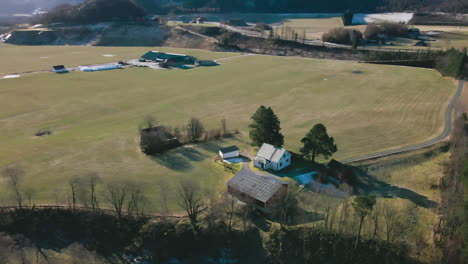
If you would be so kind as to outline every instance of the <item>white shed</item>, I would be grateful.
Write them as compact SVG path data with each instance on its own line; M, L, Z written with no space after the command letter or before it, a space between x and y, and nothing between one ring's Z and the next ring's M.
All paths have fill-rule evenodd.
M219 150L219 154L221 158L226 159L234 158L239 157L240 153L240 151L238 147L236 146L232 146L224 148L223 148Z

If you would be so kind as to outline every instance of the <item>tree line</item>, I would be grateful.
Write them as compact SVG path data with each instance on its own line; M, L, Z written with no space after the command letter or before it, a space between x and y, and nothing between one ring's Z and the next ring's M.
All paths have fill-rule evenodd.
M188 9L207 8L218 8L222 12L233 12L231 11L244 12L275 13L293 12L304 13L314 13L327 12L332 13L343 12L350 10L363 13L370 12L386 12L409 11L432 12L455 12L460 13L467 12L468 8L467 4L462 0L430 0L426 1L414 0L360 0L356 1L346 0L314 1L288 0L183 0L183 7ZM176 6L152 0L137 0L137 2L150 11L170 12L168 11L176 12L180 9Z
M99 198L92 198L93 182L104 184L89 177L82 178L84 186L75 186L70 182L70 196L74 192L79 192L79 188L86 188L88 206L95 200L96 207L92 210L85 210L71 205L66 209L44 209L23 206L12 210L0 210L0 232L23 235L39 249L46 240L49 247L60 248L65 247L72 243L79 243L89 250L95 250L98 254L111 259L117 256L144 256L154 263L161 263L173 258L198 262L204 258L214 258L218 264L228 260L243 263L315 263L318 259L330 263L374 263L382 258L384 263L417 263L417 260L410 258L407 246L396 239L402 228L397 208L376 202L375 196L359 196L336 201L324 196L309 196L293 186L286 197L278 203L266 214L256 210L252 204L240 204L224 193L215 193L205 190L198 182L191 180L180 180L177 195L177 204L185 213L186 218L177 219L164 217L153 219L142 213L136 213L141 207L130 204L143 200L138 197L145 194L137 191L129 184L110 183L103 189L98 189L112 206L114 213L103 210ZM276 223L269 227L263 227L266 220ZM310 223L303 226L298 223ZM264 234L260 236L260 228Z
M219 140L217 139L232 137L234 133L238 133L238 131L232 132L227 128L227 122L225 118L220 121L220 127L215 129L206 130L201 120L197 118L190 118L186 125L178 127L170 127L162 125L159 125L155 117L149 115L144 118L143 124L139 126L140 142L140 147L143 153L150 155L160 154L171 149L190 143L192 144L212 140Z

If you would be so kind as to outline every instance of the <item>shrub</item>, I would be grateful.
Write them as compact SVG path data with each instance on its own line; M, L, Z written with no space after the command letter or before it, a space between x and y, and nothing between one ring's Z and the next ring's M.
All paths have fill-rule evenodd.
M372 38L379 34L385 33L389 36L407 36L408 34L408 26L404 24L396 23L389 23L377 24L371 23L373 24L368 24L364 33L365 38L367 39Z
M46 128L47 129L42 129L38 130L35 134L35 136L42 136L49 135L53 133L51 130Z
M140 129L140 145L142 152L148 155L153 155L162 153L170 149L180 146L179 140L163 126L156 127L147 129Z
M441 55L437 58L436 63L436 68L442 75L446 76L450 76L456 78L461 76L466 59L467 55L466 54L466 49L462 52L452 48Z
M376 24L372 23L370 24L368 24L364 32L364 36L367 40L368 39L372 38L379 34L384 33L384 29L380 26Z
M263 22L260 22L256 24L254 28L254 29L259 31L272 30L272 27L269 25Z
M394 23L383 23L382 26L383 28L385 33L390 36L407 36L408 34L408 27L406 24Z
M360 31L351 29L339 28L335 28L326 33L322 36L322 40L326 42L330 42L339 44L356 45L362 37L362 33Z

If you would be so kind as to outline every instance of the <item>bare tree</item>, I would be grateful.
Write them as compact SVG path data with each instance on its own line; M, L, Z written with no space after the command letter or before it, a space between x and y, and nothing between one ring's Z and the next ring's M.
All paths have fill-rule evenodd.
M119 219L122 217L123 207L128 194L128 186L126 183L120 182L116 182L112 183L107 184L107 195L108 200L114 208L117 215Z
M190 142L196 142L202 137L204 133L204 129L203 125L200 120L195 118L191 118L188 123L187 127L187 131L188 137Z
M69 198L70 198L69 203L73 211L77 210L76 209L77 195L78 187L80 180L78 177L75 176L71 178L70 177L69 182L70 191Z
M252 205L248 204L245 205L240 207L239 212L242 222L243 229L244 233L250 225L251 223L251 221L250 216L254 209L253 209Z
M377 204L374 211L373 211L370 219L371 219L373 226L373 232L372 236L373 240L376 240L377 236L378 238L379 231L380 213L381 215L382 207L381 208L380 204Z
M157 122L155 117L151 115L146 115L148 116L145 116L143 123L143 127L147 129L150 129L156 126Z
M9 182L11 190L15 194L15 198L18 205L21 208L23 204L23 198L20 189L20 187L24 173L24 170L19 166L10 166L5 168L4 168L2 172L3 177Z
M130 195L129 196L128 207L127 211L130 216L136 215L134 216L139 217L142 215L147 202L147 198L145 196L141 187L142 186L136 185L132 185L129 191Z
M28 202L28 206L32 208L33 206L33 198L34 192L35 192L33 188L29 187L28 187L26 188L25 188L23 192L24 194L24 196L27 202Z
M185 210L188 216L194 230L197 231L199 230L198 221L198 216L202 210L203 203L203 199L200 188L196 183L190 180L180 181L179 196L178 203L181 208Z
M233 221L234 215L237 209L236 202L235 200L226 193L225 195L226 205L226 213L228 217L228 231L230 232L232 231Z
M167 220L167 217L169 214L170 213L168 205L168 185L166 181L163 180L158 183L160 198L160 210L163 217L163 220Z
M397 222L398 215L397 212L394 207L390 206L391 205L387 205L383 207L382 212L383 217L385 221L386 233L386 240L390 242L392 241L392 235L395 229Z
M225 212L226 203L225 199L220 199L214 191L211 190L205 193L208 198L208 203L207 209L205 215L205 220L207 224L209 230L214 230L219 227L218 223L222 222L224 219L223 215Z
M227 124L226 119L223 118L221 121L221 132L223 137L225 137L227 134Z
M101 180L98 174L94 173L90 173L88 176L89 196L89 203L93 211L99 207L96 191L96 187L101 181Z

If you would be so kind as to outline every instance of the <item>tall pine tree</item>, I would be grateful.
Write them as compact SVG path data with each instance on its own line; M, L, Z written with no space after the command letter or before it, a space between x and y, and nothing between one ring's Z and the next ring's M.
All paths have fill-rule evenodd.
M284 137L280 132L281 128L280 126L280 122L278 118L270 107L266 108L263 104L254 114L251 118L254 122L249 125L250 132L249 134L252 141L252 146L261 146L264 142L275 146L282 147L284 143Z
M329 136L327 133L327 129L322 123L314 125L314 126L301 141L303 143L303 147L300 150L304 158L311 159L314 163L317 156L322 155L326 158L330 157L330 156L337 151L337 147L334 142L334 138Z

